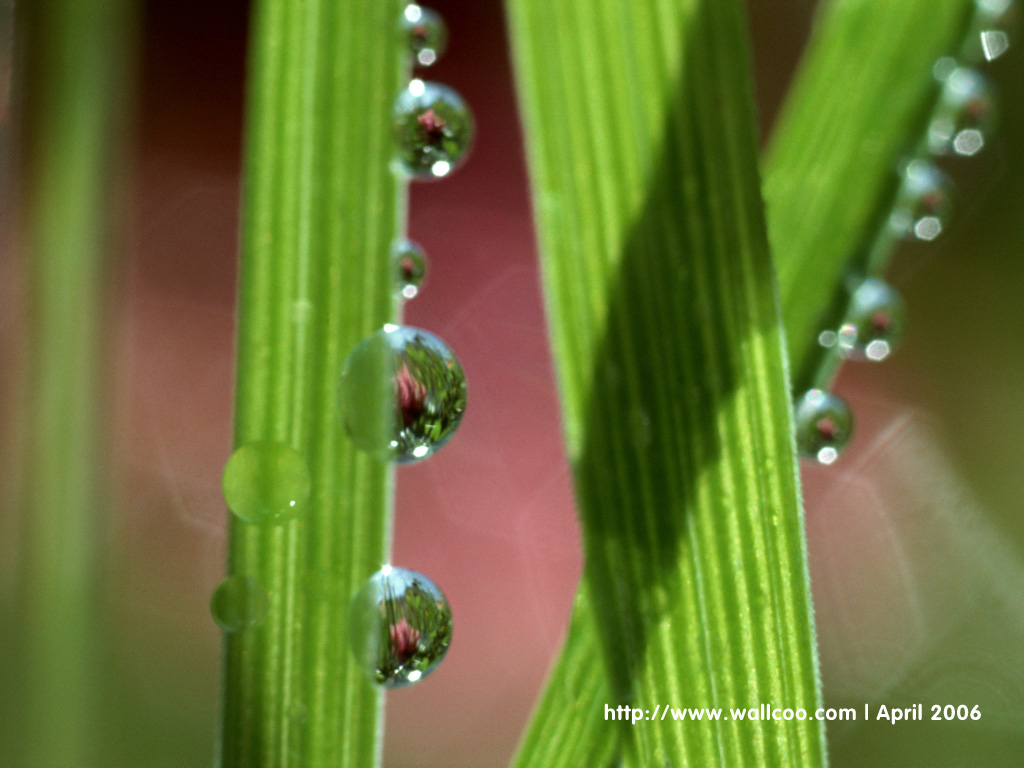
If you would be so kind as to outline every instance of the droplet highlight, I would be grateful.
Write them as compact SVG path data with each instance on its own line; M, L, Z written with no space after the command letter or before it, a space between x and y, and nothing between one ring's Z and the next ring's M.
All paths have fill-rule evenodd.
M868 279L863 282L854 293L844 322L838 333L838 347L841 356L847 359L878 361L886 359L898 345L903 335L906 319L906 305L901 295L885 282L877 279Z
M412 299L417 295L421 288L426 275L427 263L425 251L418 243L407 239L399 239L392 248L392 260L395 277L396 290L406 299Z
M227 506L236 517L245 522L255 524L270 524L284 522L296 516L307 502L310 492L310 479L307 465L302 456L287 444L273 441L261 441L243 445L234 452L225 466L222 481L222 489Z
M264 620L267 609L267 595L259 581L250 576L234 575L223 580L213 593L210 604L211 614L216 624L225 632L235 632L259 626Z
M474 122L470 110L460 95L448 86L416 79L411 81L408 87L399 94L393 110L394 129L398 147L397 163L404 172L417 179L433 179L447 176L464 161L470 148L474 133Z
M448 345L435 335L415 327L389 325L358 344L346 359L339 385L339 406L346 432L359 448L382 460L403 463L415 462L433 454L449 441L460 424L467 403L467 386L462 366Z
M897 236L904 240L929 242L936 239L947 229L952 218L954 208L955 186L949 177L930 162L918 158L907 164L903 171L901 184L890 220L890 227Z
M405 7L400 18L400 30L417 64L424 67L431 66L442 56L447 46L448 32L446 24L440 14L433 10L416 4L410 4Z
M1017 4L1012 0L976 0L976 11L970 36L970 43L965 53L966 58L972 61L994 61L1007 52L1011 45L1010 33L1017 21Z
M939 103L928 130L928 143L930 151L936 155L972 156L980 152L991 138L997 121L997 103L994 88L985 76L972 69L958 66L945 79Z
M372 576L353 598L350 613L350 633L355 660L376 683L388 688L398 688L417 682L431 673L442 661L451 643L453 628L451 609L443 593L431 580L417 572L388 565Z
M825 465L829 465L835 462L852 437L853 429L853 418L849 407L843 399L828 391L817 389L810 389L795 404L795 421L797 449L801 456L812 458Z

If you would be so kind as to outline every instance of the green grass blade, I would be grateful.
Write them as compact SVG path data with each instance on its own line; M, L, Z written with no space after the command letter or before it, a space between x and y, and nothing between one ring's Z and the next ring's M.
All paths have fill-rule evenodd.
M512 0L509 4L539 224L544 274L567 433L584 533L586 577L611 686L611 705L628 703L652 712L656 706L738 706L741 702L784 701L813 710L819 701L781 334L760 198L745 31L739 2L642 3ZM675 722L671 720L618 726L626 765L817 765L823 761L822 730L812 723Z
M261 766L373 766L379 759L381 696L351 658L346 618L351 595L387 558L390 541L391 472L384 465L356 451L341 429L336 399L339 372L350 348L393 318L393 285L388 252L404 215L404 187L389 168L393 152L390 109L408 71L395 29L401 4L393 0L293 1L261 0L254 7L239 297L235 445L271 439L288 443L306 459L311 479L311 499L297 520L276 526L256 526L232 520L229 572L258 579L268 594L266 617L260 627L226 634L221 762L226 768Z
M840 0L822 15L798 75L798 83L777 126L765 174L768 222L775 248L774 260L790 265L779 273L780 293L789 299L788 350L802 379L809 380L821 363L816 347L818 330L837 325L834 313L842 311L842 303L836 301L845 265L868 247L894 193L896 155L915 146L937 92L930 64L942 54L957 52L972 2L960 0L939 6L927 0L903 2ZM584 675L565 660L596 656L599 644L596 623L574 615L569 635L521 745L516 764L522 768L536 763L531 758L549 748L543 735L559 733L578 720L580 711L597 711L611 696L598 666L588 666ZM816 141L814 153L805 144L817 135L844 137L840 150L848 163L866 147L870 150L870 174L858 167L855 183L835 174L828 188L814 175L820 167L842 167L828 140ZM599 766L617 740L611 729L599 729L597 738L585 743L573 742L574 751L563 750L558 766ZM835 88L837 66L860 80L856 111L845 110L854 92ZM830 236L841 220L848 229L845 239ZM838 103L827 109L812 94L827 95ZM852 194L858 202L856 215L845 208ZM832 273L831 283L821 279L819 270ZM579 600L578 612L588 612L586 600ZM821 214L813 218L803 214L812 207ZM893 14L902 19L897 27L891 23ZM878 50L881 35L888 49Z
M98 765L102 748L97 711L100 701L102 526L105 496L103 451L108 441L102 407L105 380L103 322L110 296L111 251L121 241L112 231L124 169L125 108L130 90L135 8L131 0L103 0L85 5L71 0L47 0L18 6L21 41L18 90L22 92L21 134L25 141L24 168L28 305L26 388L19 569L18 652L6 655L19 661L14 672L24 690L4 692L18 701L10 731L21 744L0 750L12 764L43 768L68 765Z
M846 304L843 278L852 260L866 259L873 240L887 219L898 182L896 166L901 154L916 151L939 89L931 68L941 56L958 53L974 6L973 0L950 0L938 4L929 0L838 0L827 5L791 90L764 161L765 193L773 257L776 265L795 387L809 387L822 357L816 339L821 330L839 327Z

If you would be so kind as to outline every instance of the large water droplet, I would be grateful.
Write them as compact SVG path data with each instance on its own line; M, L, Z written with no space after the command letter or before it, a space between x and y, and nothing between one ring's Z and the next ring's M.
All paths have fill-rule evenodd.
M930 162L917 159L908 163L903 172L903 178L894 209L890 217L890 225L895 234L905 240L933 241L947 228L952 215L955 187L949 177Z
M464 160L472 142L474 125L470 110L458 93L447 86L436 83L413 80L399 95L395 103L393 114L395 131L398 147L398 164L407 173L416 178L440 178L446 176Z
M400 21L400 28L404 38L417 63L421 66L429 66L435 63L445 51L448 34L446 25L442 17L435 10L411 3L403 11Z
M424 330L408 326L388 326L356 345L347 359L341 377L339 391L341 414L348 434L359 448L384 460L411 462L425 458L441 448L455 433L466 407L467 395L465 376L461 365L449 347L438 337Z
M303 458L287 444L271 441L262 441L245 444L234 452L225 466L222 482L224 497L229 508L240 520L255 524L283 522L295 516L306 502L310 493L310 480L307 465Z
M881 361L888 357L902 338L906 315L905 303L901 295L889 285L879 279L866 279L854 293L845 320L838 334L839 353L846 359Z
M958 66L945 79L941 97L928 131L929 150L935 155L949 155L972 156L981 151L993 133L997 118L997 108L994 88L986 78L974 70Z
M853 418L849 407L843 399L832 393L818 389L811 389L797 400L795 407L796 440L798 451L802 456L813 458L823 464L832 464L851 439L853 430Z
M374 681L386 687L397 688L417 682L432 672L443 659L451 643L453 627L451 610L445 596L433 582L421 574L407 569L384 566L354 596L350 612L350 627L353 651L358 664L369 673Z
M267 595L260 582L251 576L235 575L224 579L213 593L210 605L212 617L219 627L226 632L233 632L255 627L261 624L266 614L267 606Z
M414 298L418 293L423 283L426 272L426 255L422 247L416 242L406 239L399 239L392 248L392 258L397 290L406 299Z

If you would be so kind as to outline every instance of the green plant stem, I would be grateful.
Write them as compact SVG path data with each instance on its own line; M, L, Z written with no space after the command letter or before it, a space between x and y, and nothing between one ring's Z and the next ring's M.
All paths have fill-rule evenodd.
M392 0L309 1L261 0L254 7L239 294L235 445L270 439L287 443L307 459L313 495L298 519L278 526L255 526L231 520L229 572L256 578L268 592L268 612L261 627L225 635L221 763L225 768L303 766L372 766L379 758L381 696L351 657L346 619L351 594L388 559L392 473L388 467L356 451L341 427L336 399L339 372L351 347L393 318L393 280L388 251L404 218L404 187L391 171L392 145L391 107L408 67L395 29L401 4Z
M664 706L727 706L746 701L792 701L812 710L819 700L783 351L760 196L744 21L738 2L667 2L624 6L617 2L513 0L509 5L528 138L549 310L587 563L585 579L610 686L608 705L630 704L650 712ZM821 727L814 723L687 722L671 718L634 727L616 723L625 765L820 765L824 759ZM577 675L573 653L559 668ZM576 754L552 765L580 765ZM582 716L603 720L599 708Z
M42 0L18 9L25 59L22 126L26 149L24 178L27 221L28 343L21 529L19 630L23 705L18 710L19 764L31 767L99 765L100 740L96 736L100 653L99 600L105 465L101 457L107 442L101 412L104 373L103 316L109 297L105 281L110 260L112 208L123 165L124 110L132 49L133 5L129 0L103 0L88 5L68 0Z
M816 345L819 331L836 326L845 308L844 269L876 235L882 216L887 216L898 181L895 172L899 152L915 143L935 102L937 87L931 77L931 63L944 53L956 52L972 2L959 0L939 6L929 0L890 3L885 0L837 0L823 10L798 75L798 82L775 129L771 156L765 167L768 223L775 250L774 261L789 264L779 272L780 292L796 310L787 315L788 351L799 388L832 374L827 352ZM544 735L564 733L584 717L599 718L602 703L612 699L599 658L599 627L586 598L588 580L584 578L569 633L513 763L519 768L532 766L552 748ZM552 766L603 766L620 735L610 728L597 728L592 739L570 741ZM809 136L818 135L844 141L839 153L846 167L867 148L870 164L845 177L837 172L827 181L819 176L821 169L840 165L828 140L817 140L809 147ZM859 81L856 90L833 87L848 76ZM556 209L557 200L541 197L540 203ZM839 109L843 100L856 104L855 110ZM851 195L857 202L856 211L847 210ZM815 94L828 96L829 102L817 101ZM835 235L840 225L844 236Z

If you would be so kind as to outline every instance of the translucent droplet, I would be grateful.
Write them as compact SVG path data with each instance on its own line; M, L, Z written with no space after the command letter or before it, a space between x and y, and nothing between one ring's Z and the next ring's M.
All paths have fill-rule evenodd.
M945 78L941 97L928 131L929 149L933 154L971 156L979 152L992 135L997 119L997 108L994 88L986 78L974 70L959 66Z
M837 342L837 335L835 331L829 330L825 330L820 333L818 339L819 345L824 348L829 349L835 346Z
M387 326L357 345L349 355L341 375L339 393L341 413L347 433L359 448L381 459L406 463L426 458L442 447L455 433L466 407L467 391L464 371L449 347L438 337L424 330L408 326Z
M907 164L903 172L903 178L893 212L890 217L890 226L896 235L905 240L933 241L947 228L952 217L955 188L949 177L930 162L917 159Z
M350 611L350 626L352 647L357 663L369 673L374 681L388 688L397 688L417 682L432 672L443 659L451 643L453 627L451 610L445 596L431 580L414 571L384 565L354 596Z
M407 299L413 299L418 293L424 280L426 272L426 255L423 249L419 244L407 239L401 239L395 243L392 252L392 257L395 273L396 287L403 297Z
M881 361L888 357L898 344L902 336L905 324L906 312L905 302L897 291L881 280L869 279L863 282L853 294L845 321L838 334L839 353L846 359Z
M267 608L267 595L260 582L251 576L235 575L224 579L213 593L210 605L213 619L223 631L234 632L259 626L265 617Z
M843 399L832 393L818 389L811 389L798 399L795 408L796 440L798 451L802 456L813 458L823 464L829 465L834 462L850 440L853 430L853 419L851 411Z
M969 61L992 61L1000 57L1010 48L1011 40L1009 32L1014 28L1017 20L1017 4L1012 0L976 0L976 12L972 24L969 42L964 54Z
M306 462L293 448L281 442L263 441L243 445L232 454L224 469L222 485L225 500L230 510L241 520L255 524L283 522L295 516L307 501L310 493L310 479Z
M458 93L449 87L437 83L414 80L397 97L393 113L395 131L398 147L398 164L403 171L416 178L440 178L446 176L464 160L472 142L474 125L470 110Z
M446 47L448 34L446 25L442 17L434 10L410 3L403 11L400 21L400 29L417 63L421 66L431 66L443 55Z

